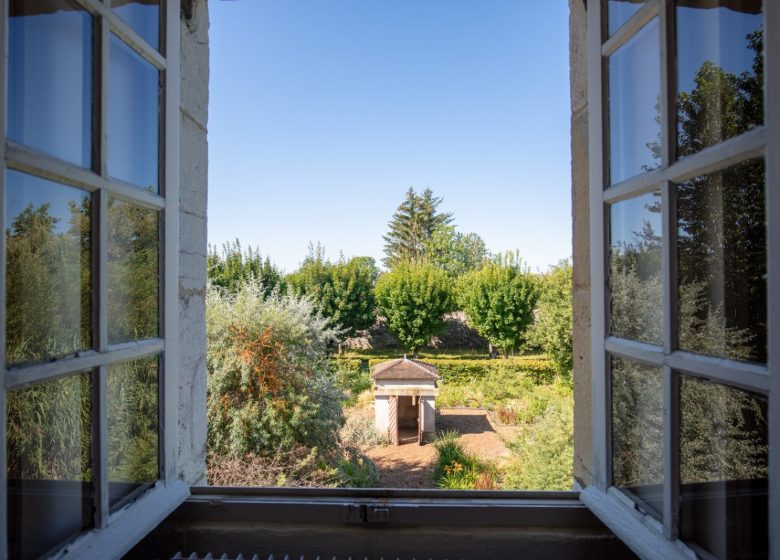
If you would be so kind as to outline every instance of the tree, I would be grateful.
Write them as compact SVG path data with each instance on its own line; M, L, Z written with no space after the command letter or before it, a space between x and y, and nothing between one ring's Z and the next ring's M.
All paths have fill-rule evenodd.
M494 347L498 348L505 356L517 349L524 340L525 333L533 321L533 312L538 296L537 282L530 274L524 273L519 263L510 257L506 259L498 259L487 264L482 268L465 275L461 280L459 292L461 307L466 312L469 324Z
M389 327L407 349L416 356L420 348L427 344L433 336L440 334L444 327L444 315L453 309L453 298L450 288L451 280L444 272L429 264L400 262L393 271L380 276L376 286L376 296L380 312L387 320Z
M297 272L288 276L287 281L293 293L310 297L316 308L327 321L328 327L340 331L342 337L353 337L357 331L369 328L374 322L376 314L376 305L374 289L379 272L373 257L357 257L347 260L342 256L336 264L332 263L325 258L324 248L320 245L310 247L309 254Z
M531 337L555 363L559 374L563 377L570 378L573 365L572 334L573 327L572 266L569 261L563 261L551 269L542 277L539 300L534 314L535 318L534 325L531 332Z
M269 296L275 289L283 293L286 288L281 271L272 263L268 257L264 259L259 251L249 246L246 251L242 250L240 242L237 238L233 243L229 242L222 245L220 253L215 246L210 246L207 260L208 278L212 285L235 294L240 286L253 279L258 281L262 284L265 297Z
M447 224L442 224L435 229L430 237L423 242L423 252L427 261L437 267L442 269L452 277L456 277L481 267L489 255L486 245L480 236L475 233L464 234L457 231L454 226Z
M438 208L442 201L441 197L434 197L432 189L427 189L419 196L411 186L406 194L406 198L399 207L389 223L390 232L384 237L385 245L384 251L386 256L383 262L386 267L390 269L394 268L398 263L408 261L418 261L425 254L424 245L431 237L437 228L452 223L452 213L438 213Z

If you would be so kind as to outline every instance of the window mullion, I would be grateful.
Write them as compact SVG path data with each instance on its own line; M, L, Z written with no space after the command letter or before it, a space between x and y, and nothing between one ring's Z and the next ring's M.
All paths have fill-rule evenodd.
M780 190L780 117L780 108L775 101L780 95L780 73L777 66L780 54L780 5L775 0L763 0L765 39L765 121L769 134L766 155L766 217L774 217L774 221L767 219L768 270L768 331L769 401L769 464L770 472L769 495L769 527L777 527L780 523L780 373L777 366L780 356L780 277L777 270L780 265ZM780 531L769 530L770 557L774 560L780 560Z

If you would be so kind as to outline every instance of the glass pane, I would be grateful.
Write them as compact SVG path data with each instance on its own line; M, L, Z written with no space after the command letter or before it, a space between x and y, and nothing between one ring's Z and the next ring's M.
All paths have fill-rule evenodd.
M158 93L159 71L118 38L112 35L110 44L109 67L108 135L108 172L111 177L154 192L158 192L159 97Z
M108 299L109 343L114 343L158 337L159 292L158 212L115 199L110 198L108 222L109 231L108 250Z
M9 8L8 109L8 139L83 167L91 167L92 137L92 20L88 13L69 0L54 0L43 2L36 0L11 0Z
M91 475L90 418L90 377L88 373L78 375L16 391L7 394L8 495L9 551L12 558L38 558L90 526L93 512Z
M768 464L767 401L760 396L686 376L681 376L680 474L681 478L681 499L680 522L681 538L703 548L719 559L768 558Z
M19 172L9 170L6 175L6 296L7 346L6 361L10 364L51 359L91 347L91 222L90 217L91 195L79 189L65 186Z
M609 0L608 5L608 21L609 35L613 34L629 19L643 7L647 0Z
M610 183L614 184L660 166L660 126L659 122L660 76L659 31L657 17L609 58L610 167Z
M763 38L761 2L757 0L723 3L700 0L688 1L677 9L677 40L678 84L677 116L678 120L678 157L683 157L737 135L763 123Z
M678 211L679 331L681 349L739 360L766 362L767 355L766 238L764 196L765 167L762 160L753 160L714 174L697 177L677 186Z
M647 366L612 356L611 386L612 390L612 452L613 484L628 491L641 500L649 513L660 518L663 508L663 379L661 369Z
M611 206L610 249L611 334L624 338L633 339L657 345L662 345L663 311L662 296L661 209L660 192L655 191Z
M160 10L160 0L113 0L112 5L115 11L125 22L154 48L159 50Z
M155 482L159 477L158 450L159 446L158 425L158 356L153 356L132 362L110 366L108 370L108 458L109 502L112 507L140 486Z

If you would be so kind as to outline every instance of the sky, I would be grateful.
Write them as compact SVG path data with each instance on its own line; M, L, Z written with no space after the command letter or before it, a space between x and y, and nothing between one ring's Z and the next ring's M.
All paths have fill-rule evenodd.
M568 8L566 0L241 0L210 2L209 201L209 243L216 246L235 239L252 246L289 273L305 258L309 243L322 243L329 258L369 255L381 261L387 225L409 187L432 190L443 199L440 210L453 213L458 231L479 233L493 253L516 249L530 269L542 271L571 254L570 146L568 62Z

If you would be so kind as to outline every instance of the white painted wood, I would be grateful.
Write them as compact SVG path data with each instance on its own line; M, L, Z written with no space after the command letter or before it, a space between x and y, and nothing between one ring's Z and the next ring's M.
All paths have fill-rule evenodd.
M610 336L605 341L604 345L606 350L611 354L649 365L659 367L663 365L665 360L663 348L646 343Z
M665 0L650 0L635 14L610 37L605 41L601 49L601 53L603 57L608 57L616 51L635 35L638 31L653 19L658 13L661 6ZM592 9L593 2L588 3L588 9Z
M107 18L110 25L111 32L117 35L144 58L159 69L164 70L166 66L166 60L157 50L152 47L123 21L111 8L99 0L74 0L91 13L95 15Z
M7 142L6 159L8 167L14 169L39 176L46 179L74 186L93 192L100 189L110 192L112 196L144 207L159 210L165 207L165 199L157 194L134 186L101 176L89 170L84 169L47 155L39 153L11 142Z
M87 371L100 366L133 360L161 352L164 348L164 342L160 339L152 339L142 341L126 343L109 347L109 352L103 353L92 351L81 352L78 356L47 363L36 364L22 368L7 370L5 378L5 389L9 390L23 388L42 381L56 379L76 372Z
M695 560L696 554L679 541L671 541L665 538L657 529L657 522L649 516L642 514L597 488L590 486L582 491L580 495L581 501L606 525L637 555L644 560Z
M698 376L725 383L743 389L768 395L770 380L766 366L757 364L737 362L724 359L685 352L677 351L667 358L664 363L675 370L682 371Z
M770 374L769 399L769 465L770 469L769 492L769 509L770 535L770 559L780 560L780 505L780 366L780 281L780 215L780 108L777 101L780 97L780 71L778 67L780 60L780 4L775 0L764 0L763 5L765 16L765 120L768 130L768 142L766 150L766 182L768 262L768 365Z
M678 375L669 367L663 367L663 464L664 481L663 492L663 534L667 539L674 540L678 538L679 520L679 389Z
M163 225L164 239L161 253L163 257L162 276L163 293L162 302L162 327L165 340L165 352L162 362L162 400L161 437L163 451L161 455L162 470L166 483L171 483L176 477L176 459L178 451L178 404L179 348L179 248L180 142L180 8L180 0L168 0L164 5L166 26L164 37L168 68L164 74L165 86L163 110L164 131L162 141L165 147L163 192L166 200L166 205L163 215Z
M109 558L120 558L179 506L189 495L189 488L183 481L173 481L168 485L155 487L139 498L136 502L113 515L111 524L105 529L98 531L91 531L82 535L71 544L65 546L52 558L58 560L77 558L81 560L105 560Z
M605 289L606 270L603 190L605 155L602 148L604 144L604 101L603 97L605 74L601 53L602 31L604 27L601 2L590 2L588 8L588 92L589 114L589 179L590 201L591 316L592 383L593 451L593 484L602 490L606 489L608 478L607 435L609 431L608 395L606 358L604 348L604 338L606 334Z
M92 430L92 454L93 460L92 473L95 490L95 497L94 524L96 528L102 529L108 526L109 516L108 454L107 397L107 366L101 366L93 371L92 406L93 425L97 428Z
M5 183L6 167L5 140L7 133L6 115L7 111L6 85L7 81L7 70L8 18L4 15L9 13L8 0L0 0L0 65L0 223L0 295L4 295L0 300L0 375L4 383L0 383L0 559L7 558L7 509L8 505L6 480L7 476L6 399L6 392L4 388L6 356L6 307L4 301L6 273L5 257L6 253L5 240Z

